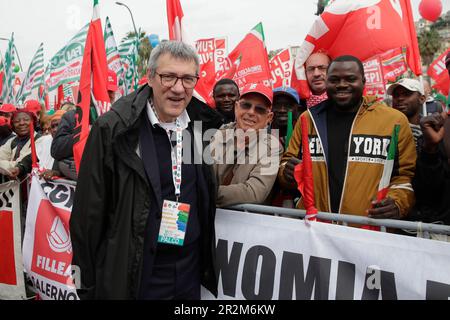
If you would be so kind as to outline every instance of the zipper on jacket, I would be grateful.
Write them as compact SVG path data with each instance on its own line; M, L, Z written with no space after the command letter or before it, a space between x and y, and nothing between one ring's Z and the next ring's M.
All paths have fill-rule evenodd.
M323 145L319 130L318 129L315 122L310 110L308 110L309 115L316 132L320 142L325 162L325 166L327 171L326 178L327 181L326 181L328 197L328 208L330 212L331 210L331 202L330 197L329 182L328 171L327 156L325 153L324 145ZM309 137L308 140L309 142Z

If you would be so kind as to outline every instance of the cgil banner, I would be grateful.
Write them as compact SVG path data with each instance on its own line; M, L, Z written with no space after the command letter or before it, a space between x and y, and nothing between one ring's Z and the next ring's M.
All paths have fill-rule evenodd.
M39 297L45 300L74 300L78 299L72 274L72 247L70 238L69 221L74 198L75 186L61 182L48 182L33 176L27 212L25 233L23 247L23 253L24 267Z
M409 237L348 227L325 223L313 222L308 226L300 219L287 218L225 210L217 210L216 219L217 259L219 299L229 300L234 299L287 300L295 299L348 300L367 300L442 299L447 300L450 296L450 274L447 269L450 264L450 244L446 242ZM209 292L203 290L201 299L213 299Z
M8 300L12 299L17 300L26 298L25 288L22 263L21 240L20 205L19 182L12 181L0 185L0 300Z

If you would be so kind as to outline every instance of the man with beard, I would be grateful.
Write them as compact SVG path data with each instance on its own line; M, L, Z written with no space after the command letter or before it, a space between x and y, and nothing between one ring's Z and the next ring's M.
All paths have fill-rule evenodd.
M303 114L307 118L314 179L315 205L319 211L367 216L372 218L389 219L405 217L414 201L414 195L411 184L415 168L416 156L412 134L406 117L400 112L376 101L376 97L363 97L365 79L363 66L360 60L352 56L340 56L329 65L326 83L328 99ZM289 146L282 159L279 174L280 181L285 188L297 188L293 175L295 166L301 162L301 121L297 121ZM370 200L376 196L387 155L387 150L394 127L399 123L398 147L387 197L378 202ZM297 207L304 207L301 200Z
M305 65L306 76L309 87L311 91L311 96L306 101L307 108L310 108L318 104L327 99L326 84L325 82L327 74L327 70L331 60L329 56L322 52L318 52L310 55L308 59L306 60Z
M222 115L224 124L230 123L235 121L235 115L234 111L235 105L239 99L240 95L238 86L233 80L224 78L218 81L215 86L213 90L213 97L215 101L217 111Z

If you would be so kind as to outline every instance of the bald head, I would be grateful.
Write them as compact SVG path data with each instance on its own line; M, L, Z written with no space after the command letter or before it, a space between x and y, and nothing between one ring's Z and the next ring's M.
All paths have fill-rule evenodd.
M327 69L330 63L330 58L326 54L322 53L314 53L306 60L305 65L306 75L309 86L311 90L314 95L319 95L323 94L326 90L326 86L325 81L326 79Z

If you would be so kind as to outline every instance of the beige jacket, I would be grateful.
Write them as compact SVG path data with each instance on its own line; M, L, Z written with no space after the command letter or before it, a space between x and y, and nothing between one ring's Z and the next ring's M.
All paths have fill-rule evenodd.
M245 203L262 204L266 200L270 193L277 176L279 164L283 149L279 142L279 140L272 136L265 130L261 130L257 135L255 131L246 133L248 144L238 143L245 140L242 135L243 130L236 130L236 123L231 123L223 126L216 133L211 142L211 153L214 163L214 172L219 186L217 202L217 207L226 207L231 205ZM238 147L241 145L246 147Z

